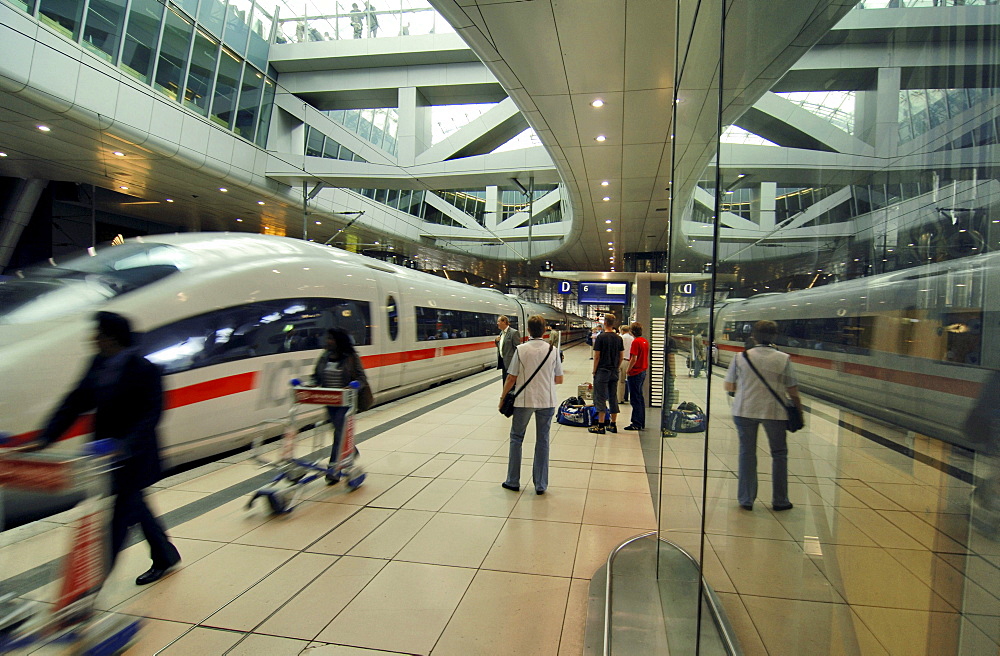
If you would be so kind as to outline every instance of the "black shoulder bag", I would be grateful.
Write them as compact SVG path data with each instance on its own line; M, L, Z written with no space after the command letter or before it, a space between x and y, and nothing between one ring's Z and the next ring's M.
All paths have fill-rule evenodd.
M774 391L755 367L750 360L748 354L744 351L743 356L747 363L764 385L786 410L787 416L786 427L789 432L796 432L804 427L804 421L802 413L799 407L793 402L790 404Z
M516 392L512 391L507 392L500 407L500 413L506 417L511 417L514 412L514 407L515 399L531 381L540 370L547 360L553 349L553 347L550 343L548 352L534 372L524 384Z

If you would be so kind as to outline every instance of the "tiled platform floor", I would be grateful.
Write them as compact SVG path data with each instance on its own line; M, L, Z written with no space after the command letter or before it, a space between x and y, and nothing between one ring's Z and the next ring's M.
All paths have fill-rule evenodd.
M357 492L319 486L291 516L273 517L260 506L247 512L245 495L217 505L212 494L262 473L241 455L166 479L151 496L152 504L172 522L170 532L185 558L178 572L146 588L135 587L132 579L149 565L144 543L125 550L99 600L100 607L150 617L134 654L327 654L365 656L379 653L581 655L589 580L613 547L628 537L657 527L647 467L657 470L659 432L594 436L581 429L554 425L549 492L538 497L530 486L530 426L520 494L503 490L509 422L495 411L501 386L493 370L367 412L359 417L359 431L418 415L360 444L369 480ZM739 509L735 501L736 439L718 377L714 379L707 479L703 474L704 434L664 440L661 523L664 535L698 556L703 484L707 480L705 575L721 597L746 654L997 654L1000 640L1000 546L968 528L969 484L861 437L836 421L885 431L826 404L813 401L807 429L791 438L791 512L769 511L768 454L760 449L761 495L752 514ZM63 528L52 520L13 531L0 557L0 576L29 571L58 555ZM590 376L587 348L567 349L562 399ZM903 435L911 447L944 462L955 459L939 443ZM680 379L682 398L705 405L705 380ZM41 599L53 596L51 586L33 593Z

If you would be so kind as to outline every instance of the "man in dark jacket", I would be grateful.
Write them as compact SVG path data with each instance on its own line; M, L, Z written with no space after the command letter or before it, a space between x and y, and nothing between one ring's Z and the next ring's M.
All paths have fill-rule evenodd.
M119 445L120 457L112 475L112 489L115 496L111 529L111 565L124 544L130 527L139 524L150 547L153 566L135 580L139 586L158 580L181 560L180 555L145 502L142 490L160 480L161 471L156 430L163 408L163 397L160 370L132 348L131 326L126 318L112 312L98 312L95 340L98 352L81 381L64 399L41 434L42 449L54 442L85 412L95 410L93 426L94 439L114 438Z

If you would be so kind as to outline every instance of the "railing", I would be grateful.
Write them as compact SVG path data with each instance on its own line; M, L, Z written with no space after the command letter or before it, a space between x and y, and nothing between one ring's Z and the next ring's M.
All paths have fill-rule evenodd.
M973 6L996 5L1000 4L1000 0L860 0L855 7L856 10L885 9L899 9L912 8L935 7Z
M347 11L342 10L338 5L337 13L313 16L279 19L274 42L277 44L392 37L447 33L455 33L450 24L431 7L410 9L375 11L366 11L362 5L353 4L360 9Z

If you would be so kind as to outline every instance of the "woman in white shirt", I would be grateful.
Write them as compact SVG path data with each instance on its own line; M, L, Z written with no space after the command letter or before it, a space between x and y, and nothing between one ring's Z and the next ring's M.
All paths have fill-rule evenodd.
M738 502L743 509L752 511L757 494L757 460L756 447L758 426L763 425L768 438L772 459L772 509L776 511L789 510L794 506L788 499L787 470L788 451L786 437L787 410L768 389L783 397L786 393L801 410L801 401L789 355L776 350L773 345L778 330L776 322L764 320L755 323L751 334L757 345L735 357L729 367L724 384L726 392L735 393L732 411L739 438Z
M515 400L510 436L508 475L502 487L514 491L520 491L520 471L523 440L529 420L534 414L536 429L536 440L533 464L533 482L538 495L544 494L548 484L549 432L558 403L555 385L563 383L563 373L558 350L554 348L544 339L545 319L537 314L528 319L527 328L530 339L516 348L500 400L501 405L506 394L513 389L520 390Z

